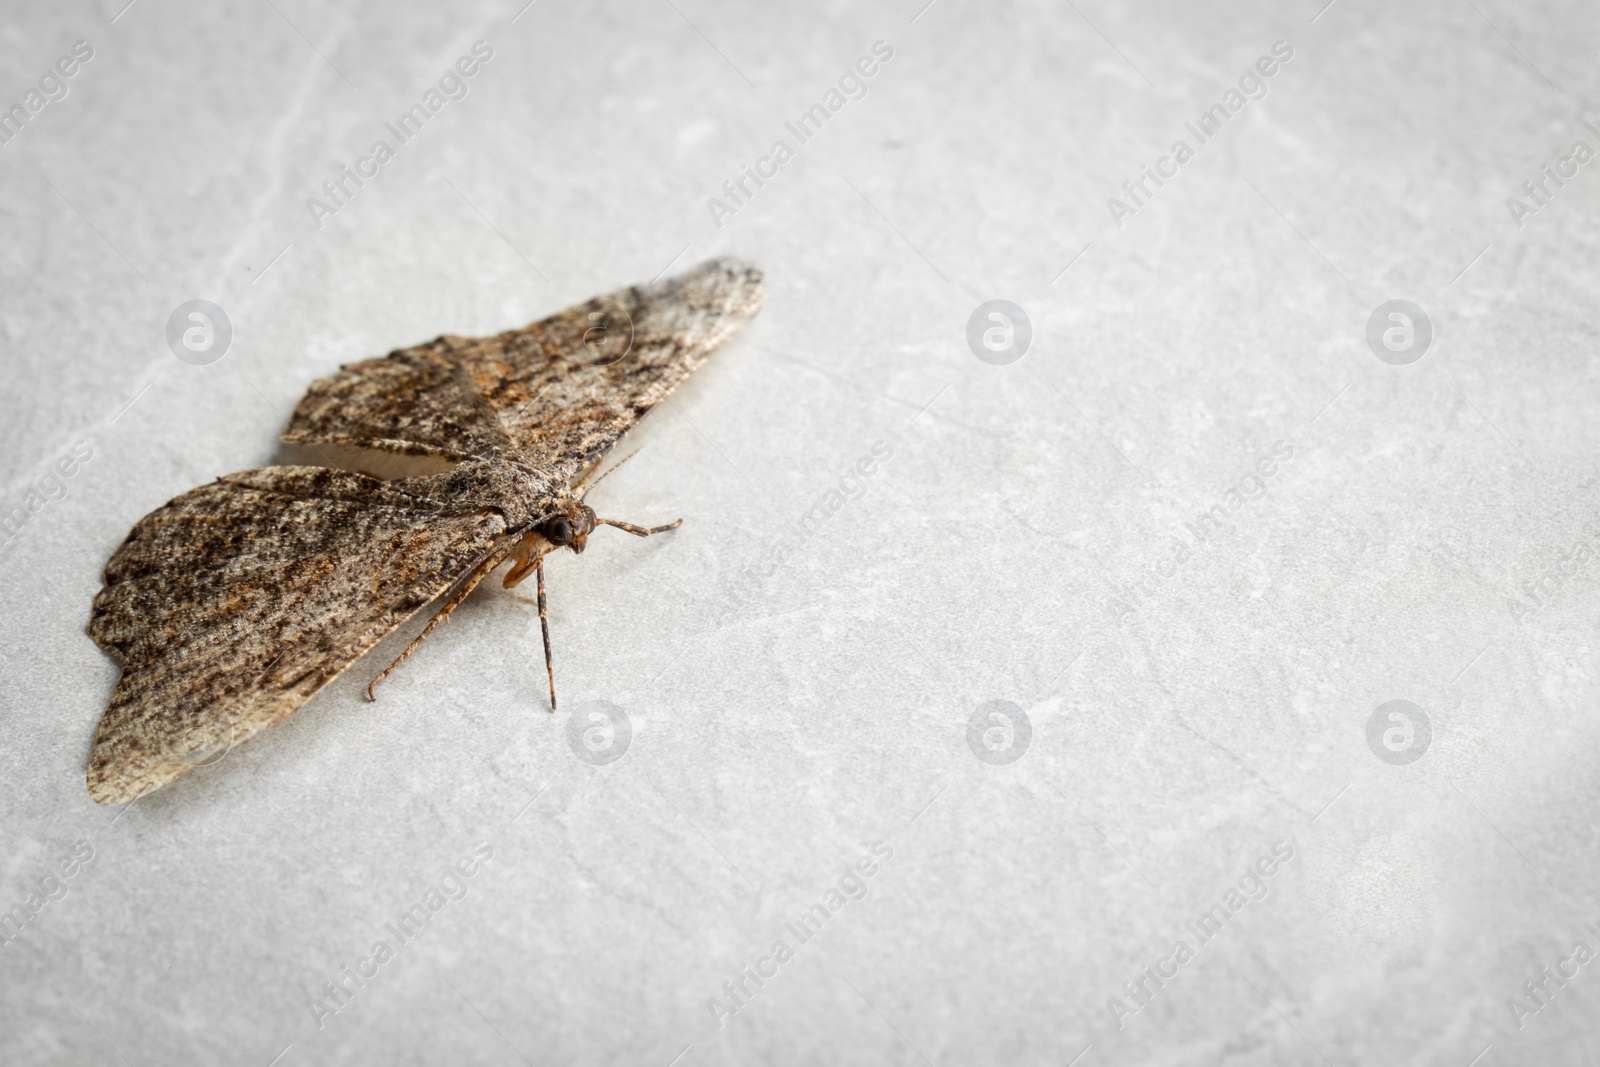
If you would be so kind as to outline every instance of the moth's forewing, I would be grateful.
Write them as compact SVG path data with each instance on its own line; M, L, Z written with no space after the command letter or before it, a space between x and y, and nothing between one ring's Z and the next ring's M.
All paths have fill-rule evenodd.
M506 449L557 484L570 481L605 454L648 411L761 309L765 286L757 267L719 258L669 280L605 294L523 328L481 339L448 337L345 367L337 377L314 382L292 416L284 441L329 443L456 459Z

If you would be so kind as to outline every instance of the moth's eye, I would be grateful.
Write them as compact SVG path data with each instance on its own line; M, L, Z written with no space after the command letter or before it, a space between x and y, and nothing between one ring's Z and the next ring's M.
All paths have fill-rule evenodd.
M557 518L551 522L547 528L549 540L558 545L564 545L572 539L572 529L570 523L564 518Z

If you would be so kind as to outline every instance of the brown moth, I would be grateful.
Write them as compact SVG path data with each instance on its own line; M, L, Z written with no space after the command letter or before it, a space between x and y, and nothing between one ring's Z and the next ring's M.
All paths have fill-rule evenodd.
M187 492L141 519L109 560L88 629L95 642L123 663L120 678L98 728L86 776L90 796L99 803L127 803L285 718L425 605L450 593L415 641L368 686L368 695L496 566L510 558L505 587L535 574L552 709L556 706L541 559L559 546L581 553L592 530L606 524L645 537L679 524L648 528L598 517L583 498L600 461L635 423L758 311L764 294L760 271L737 261L715 259L671 280L604 295L519 330L484 338L451 336L344 367L337 377L313 382L290 420L284 441L375 450L445 461L446 472L391 480L324 466L274 466L236 473Z

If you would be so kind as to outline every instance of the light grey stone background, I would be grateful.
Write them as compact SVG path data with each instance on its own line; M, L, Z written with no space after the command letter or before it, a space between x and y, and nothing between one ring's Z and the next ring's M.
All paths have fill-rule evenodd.
M6 10L0 102L18 101L81 38L95 54L0 152L5 510L24 509L0 551L5 671L0 903L29 919L0 949L0 1062L24 1064L848 1063L1573 1065L1600 1062L1600 962L1534 1002L1522 986L1600 942L1596 792L1596 288L1600 283L1600 177L1593 162L1519 220L1506 200L1595 133L1600 22L1580 1L1299 2L720 4L696 1L379 4L74 2ZM552 630L565 707L605 699L630 716L630 748L609 766L580 761L544 704L535 612L488 584L368 705L359 692L418 622L272 732L123 812L89 802L82 767L117 670L83 632L103 561L137 518L188 487L281 456L274 437L311 378L436 334L493 332L721 252L757 261L770 278L766 311L634 435L644 452L594 496L607 513L684 528L650 544L607 535L551 565ZM316 226L306 204L480 39L494 57L345 207ZM197 368L167 351L167 316L196 297L224 307L235 335L223 359ZM967 349L967 316L989 298L1024 307L1035 337L1020 361L991 367ZM1391 298L1416 301L1436 332L1421 361L1392 367L1368 350L1367 317ZM967 720L987 700L1014 701L1032 726L1027 752L1006 766L975 758ZM1423 709L1432 741L1415 763L1382 761L1366 739L1374 709L1401 698ZM784 130L878 40L894 55L808 144ZM1185 130L1280 40L1294 55L1208 145ZM877 442L894 454L776 568L771 554ZM1293 855L1205 945L1188 928L1277 844ZM493 855L406 945L384 929L484 843ZM788 929L880 841L892 855L808 943ZM1119 227L1106 202L1181 137L1199 151ZM706 202L782 138L796 156L718 227ZM1194 953L1135 1015L1107 1007L1182 939ZM334 1015L313 1004L382 938L398 948ZM794 954L735 1003L723 990L782 940ZM1220 503L1229 527L1198 546L1184 525ZM48 474L81 441L93 455L62 482ZM977 749L1006 742L991 719Z

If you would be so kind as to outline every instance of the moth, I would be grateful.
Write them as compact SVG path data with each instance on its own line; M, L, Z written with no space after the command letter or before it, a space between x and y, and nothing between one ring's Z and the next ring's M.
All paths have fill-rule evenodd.
M533 573L553 712L555 693L542 560L562 546L581 554L591 533L606 525L646 538L679 525L648 527L600 517L584 500L599 465L621 436L759 311L765 296L761 272L746 263L720 258L665 281L600 296L521 329L482 338L450 336L343 367L336 377L314 381L290 418L284 441L400 454L434 460L442 472L390 480L329 466L272 466L235 473L179 496L141 519L110 558L94 604L88 633L121 664L121 674L96 734L87 771L88 792L99 803L127 803L284 719L427 604L444 599L418 636L368 687L368 696L500 563L512 562L502 581L509 589Z

